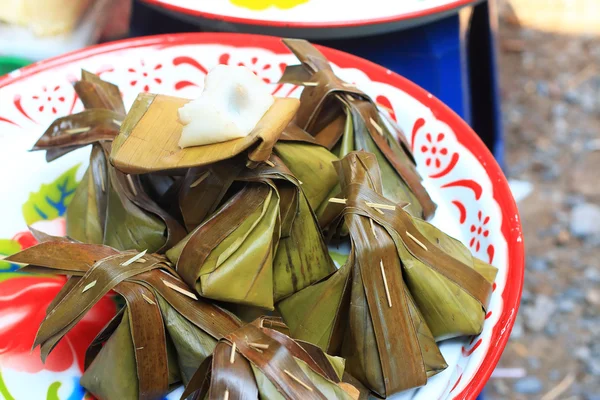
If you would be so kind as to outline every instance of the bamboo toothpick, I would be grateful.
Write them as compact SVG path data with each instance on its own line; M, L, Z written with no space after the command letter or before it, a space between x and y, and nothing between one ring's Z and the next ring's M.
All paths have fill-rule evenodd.
M137 190L135 187L133 180L131 177L131 175L127 174L126 177L132 192L133 192L134 196L136 196L138 195Z
M407 230L406 233L408 236L410 238L421 247L426 251L428 251L427 247L414 236L409 232Z
M375 208L394 211L396 208L397 207L389 205L383 204L370 202L366 202L365 204L370 207Z
M374 223L372 219L370 218L369 218L371 229L373 234L376 240L378 238L377 233L376 234Z
M377 131L379 134L379 135L383 136L383 130L379 124L371 117L370 118L370 122Z
M305 86L311 86L313 87L318 86L318 82L302 82L302 85Z
M349 83L343 83L342 85L345 87L352 87L352 88L356 87L356 85Z
M351 96L347 94L345 96L348 101L350 102L354 101L354 98Z
M83 288L82 293L84 293L95 286L97 282L97 280L94 280L88 284Z
M312 392L313 390L310 386L305 383L298 378L287 370L283 369L285 370L283 372L298 383L300 384L308 390Z
M142 292L142 298L148 303L152 305L156 305L156 303L151 299L144 294Z
M199 299L192 293L186 290L179 287L180 286L175 285L170 282L163 279L161 279L166 286L182 294L195 300Z
M101 168L98 170L99 174L101 186L101 189L103 193L106 191L105 184L104 174Z
M377 107L382 109L386 111L391 114L395 113L394 112L394 110L388 107L383 105L380 103L376 103L376 105Z
M203 174L190 185L190 188L193 188L197 186L202 182L210 175L210 171L205 171Z
M403 210L407 210L405 209L411 205L410 201L409 203L407 203L403 206L402 207Z
M347 200L348 199L331 198L328 201L332 203L341 204L346 204Z
M387 280L387 279L384 267L383 262L384 261L380 260L380 268L383 280L385 290L388 303L389 307L392 308L392 302L388 285Z
M74 128L65 130L65 133L68 134L74 134L83 133L88 131L92 128L90 127L83 127L79 128Z
M275 167L275 164L272 162L268 160L264 161L265 163L271 167Z
M268 349L270 345L257 343L251 342L250 343L249 341L248 346L257 348L262 349Z
M226 389L223 396L223 400L229 400L229 391Z
M137 261L143 257L147 252L147 249L137 254L129 259L125 261L120 264L122 266L127 266Z
M235 360L236 348L236 344L235 342L232 344L230 356L229 362L230 360L230 364L233 364Z
M113 119L113 123L120 127L121 127L122 123L123 122L115 119Z

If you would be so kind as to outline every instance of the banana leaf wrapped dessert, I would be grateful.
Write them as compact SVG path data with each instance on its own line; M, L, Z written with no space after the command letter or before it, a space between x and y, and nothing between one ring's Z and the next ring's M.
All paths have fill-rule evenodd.
M329 256L314 214L298 180L289 171L281 159L273 154L268 162L253 169L237 167L231 164L244 162L243 158L231 160L229 169L239 171L235 179L238 189L222 206L174 247L166 253L186 283L204 297L227 302L247 305L272 310L275 302L328 276L335 268Z
M352 248L346 263L332 276L297 293L278 303L278 307L293 337L313 342L327 351L347 358L347 370L367 386L382 396L425 384L427 378L444 369L446 365L435 344L435 340L480 333L494 276L493 267L475 259L462 244L431 225L411 215L402 208L406 203L394 203L382 196L382 180L375 155L364 152L353 152L336 164L340 178L344 199L332 199L342 204L331 204L335 212L334 224L345 224L349 232ZM486 278L476 271L485 271Z
M388 127L373 101L364 93L355 87L340 80L334 73L326 58L306 40L284 39L284 43L298 58L302 64L287 67L280 81L304 86L301 98L301 105L296 116L295 122L316 138L317 142L330 149L341 158L351 150L363 150L371 152L377 157L381 170L384 196L397 203L408 202L407 210L413 215L428 218L432 217L436 207L421 182L421 178L415 167L415 162L403 135Z
M145 192L139 177L126 175L112 167L108 161L112 141L118 134L120 125L125 117L125 108L117 87L86 71L82 71L82 79L75 84L75 90L86 107L86 111L57 119L46 131L34 146L32 150L45 150L48 162L72 150L91 144L90 164L67 209L67 233L70 237L86 243L106 244L121 250L136 249L140 251L145 250L152 252L165 250L173 245L185 235L184 229L173 217L154 202Z
M187 383L201 363L213 352L218 340L240 327L241 323L236 317L217 306L196 298L172 270L164 256L129 251L121 252L108 246L78 243L66 238L44 237L46 241L10 257L10 261L28 264L22 270L28 272L71 275L70 279L49 307L35 339L34 347L40 345L43 360L75 324L91 309L93 305L112 289L125 300L125 305L94 339L86 353L85 371L81 379L81 385L100 399L160 399L179 382Z
M263 320L259 319L232 332L218 343L212 356L207 358L197 371L183 393L182 398L202 399L254 399L258 398L274 400L283 399L304 399L351 400L366 399L366 394L353 386L341 381L344 371L344 359L328 356L317 347L308 343L294 340L280 332L263 326Z

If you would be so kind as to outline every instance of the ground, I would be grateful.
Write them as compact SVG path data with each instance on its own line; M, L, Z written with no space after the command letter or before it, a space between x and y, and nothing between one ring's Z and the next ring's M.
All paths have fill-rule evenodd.
M499 364L499 368L524 368L525 378L491 378L486 390L487 399L539 399L600 400L600 85L600 2L583 0L564 1L518 0L499 2L500 28L500 71L503 118L506 147L506 173L509 178L530 182L533 186L533 192L519 204L525 239L527 259L524 290L519 314L508 345ZM559 10L541 21L535 7ZM596 18L596 24L582 24L578 31L577 18L583 16L589 21L591 12ZM518 375L524 371L511 370Z

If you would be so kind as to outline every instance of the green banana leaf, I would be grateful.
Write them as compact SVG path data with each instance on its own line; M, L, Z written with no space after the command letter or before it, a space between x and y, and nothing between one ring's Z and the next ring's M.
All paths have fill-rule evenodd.
M281 159L272 156L272 166L265 164L254 169L243 169L235 179L246 185L226 201L215 213L188 235L182 241L167 252L167 256L176 266L177 270L188 284L196 289L198 294L216 300L273 310L274 303L328 276L335 268L325 246L315 217L299 182L286 167Z
M354 197L348 186L364 187L381 191L381 176L378 170L367 168L361 156L368 153L351 153L336 164L347 206L336 207L338 216L332 223L332 227L341 226L342 218L349 232L351 241L351 251L344 265L328 279L313 285L291 296L278 304L278 308L293 337L311 342L330 352L346 358L346 370L374 392L384 397L400 391L425 384L428 377L443 371L447 366L423 317L415 306L412 298L404 284L400 261L393 238L383 227L354 212ZM376 167L376 160L373 155L369 154Z
M293 142L283 142L281 141L276 144L274 149L277 156L281 159L291 172L302 184L302 188L312 209L317 211L318 207L329 199L329 194L337 184L337 176L333 167L333 162L339 159L325 148L321 146L313 144Z
M339 385L340 379L336 372L340 369L339 360L333 361L317 349L311 349L313 356L298 342L281 333L262 326L258 320L251 324L247 324L235 331L219 342L211 359L207 359L191 380L182 396L182 400L195 393L195 398L208 399L238 398L283 399L330 399L349 400L354 399ZM338 364L335 368L331 362Z
M301 104L296 117L296 123L316 138L317 142L330 149L343 150L341 156L351 147L355 150L366 150L375 154L381 166L384 186L384 195L396 203L409 203L407 210L416 216L423 216L428 219L432 217L436 207L421 183L422 179L416 170L414 159L407 145L398 144L397 131L392 133L380 114L375 103L364 93L353 86L345 83L335 76L326 58L306 40L284 39L284 43L300 60L302 67L296 66L287 67L280 82L292 83L302 85L308 81L311 85L305 87L301 96ZM350 125L352 126L353 140L342 138ZM341 140L345 146L337 144Z

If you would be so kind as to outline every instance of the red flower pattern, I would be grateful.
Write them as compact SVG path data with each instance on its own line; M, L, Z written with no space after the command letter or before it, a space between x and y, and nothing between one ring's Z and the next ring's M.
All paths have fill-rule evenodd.
M431 132L426 134L426 139L428 143L421 146L421 152L425 154L427 158L426 157L425 163L428 167L434 164L436 168L440 168L442 164L441 157L448 155L448 149L441 144L445 137L445 133L438 133L434 142Z
M13 278L0 282L0 356L0 365L29 373L33 373L43 370L58 372L67 370L76 362L80 370L83 371L85 353L88 346L97 334L115 314L117 305L108 297L103 297L86 315L58 344L47 359L45 364L41 362L39 346L32 351L31 347L40 324L44 318L48 306L58 293L66 281L65 277L57 278L23 276L25 277Z
M57 114L57 110L55 104L51 104L56 100L63 104L67 99L58 92L62 86L58 85L53 88L49 89L45 86L42 87L43 94L31 96L39 104L38 109L39 112L43 112L47 108L51 110L53 114Z
M158 70L162 69L163 66L160 62L152 67L147 66L144 60L140 60L140 65L137 69L132 67L128 68L128 72L134 74L134 76L129 82L130 86L135 87L137 86L142 88L142 90L146 93L150 91L150 84L155 85L153 84L162 85L162 78L155 76L151 76L151 74L155 74Z
M485 226L490 222L490 217L488 216L483 217L482 211L478 211L478 222L470 226L470 231L473 235L470 242L470 247L475 249L475 251L479 251L481 247L480 239L481 237L486 238L489 236L489 229Z

